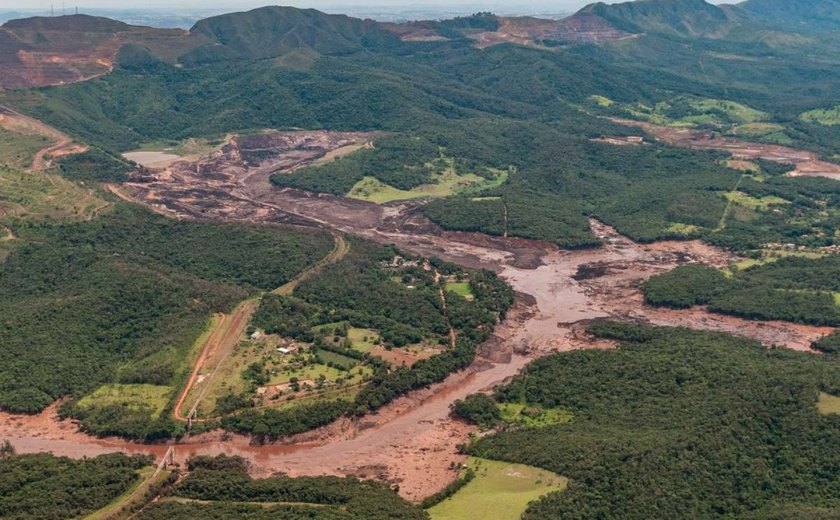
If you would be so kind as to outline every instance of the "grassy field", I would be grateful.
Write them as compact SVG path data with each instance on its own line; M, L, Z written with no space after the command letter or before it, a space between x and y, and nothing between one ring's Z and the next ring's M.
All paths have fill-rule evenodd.
M545 427L570 422L574 415L567 411L559 409L548 409L516 403L502 403L497 406L501 409L502 418L506 423L529 427Z
M840 397L835 396L821 391L818 396L817 407L821 414L826 415L840 414Z
M401 190L386 184L373 177L366 177L356 183L347 195L349 197L381 204L399 200L406 200L418 198L436 198L450 196L456 194L498 187L507 181L508 173L504 171L498 171L495 178L489 179L470 173L459 175L455 170L453 159L443 159L445 166L440 172L433 175L434 183L419 186L410 190Z
M636 104L623 104L619 106L636 119L647 121L654 124L678 127L694 127L700 125L732 126L737 125L745 132L750 130L758 132L760 127L764 133L775 132L782 130L782 126L761 123L768 118L768 114L741 103L723 99L701 98L681 96L661 102L654 105ZM616 106L615 102L602 96L591 96L587 99L594 107L605 108Z
M217 401L230 394L248 396L256 399L256 405L273 405L282 406L292 394L295 402L303 399L346 398L352 388L367 380L373 373L372 368L361 364L358 360L322 349L318 351L317 358L309 351L311 344L297 343L298 353L282 354L276 350L281 341L277 336L265 336L257 340L244 339L240 341L231 354L225 358L202 399L198 412L199 417L213 417ZM256 364L265 376L265 381L258 386L244 376L247 368ZM296 381L301 387L282 389L283 400L271 399L274 393L271 387L282 385L291 385ZM326 389L330 389L330 395L309 395L309 391L317 388L319 379L323 381ZM269 387L269 393L254 395L256 386ZM202 389L202 383L195 385L194 393ZM338 327L342 324L331 324Z
M37 221L71 221L88 220L107 207L109 203L99 198L93 190L86 189L62 177L42 172L26 172L16 169L0 167L0 211L11 217Z
M763 210L768 209L770 205L790 204L790 202L782 198L774 196L767 196L759 198L755 198L740 192L726 192L724 194L729 201L751 209L759 209Z
M378 332L372 329L356 328L350 328L348 331L348 337L351 343L353 349L364 353L368 352L376 346L375 343L379 338Z
M681 223L671 223L667 229L667 232L685 236L690 236L694 234L702 231L702 228L694 225Z
M26 168L30 166L33 157L37 151L50 145L53 142L48 138L44 136L35 134L24 134L13 132L0 128L0 166L4 166L12 168Z
M784 126L775 123L757 122L753 122L736 126L729 131L734 135L742 137L762 137L776 133L780 133L784 130Z
M603 96L597 95L587 97L588 101L596 104L601 107L610 107L616 103L612 100Z
M840 124L840 105L835 106L827 109L817 109L806 112L800 115L800 119L807 122L813 122L828 126L831 125L836 125Z
M156 420L165 408L171 397L172 388L168 386L163 386L144 384L108 384L100 387L90 394L79 400L78 406L82 408L101 407L112 405L120 405L135 411L149 406L153 410L151 417Z
M471 289L469 282L449 282L445 284L446 291L459 295L470 301L472 301L475 297Z
M142 144L136 151L141 151L164 152L170 154L178 155L183 157L204 155L221 148L228 140L224 137L220 137L216 139L193 138L177 141L168 141L164 140L151 142Z
M548 471L529 466L495 461L471 457L466 464L475 471L475 478L454 495L428 510L431 520L470 520L474 519L513 520L519 519L529 503L549 493L563 491L568 483L568 479Z
M825 256L824 254L816 252L798 251L769 251L762 251L762 257L757 259L752 259L752 258L739 261L734 264L734 267L739 270L744 270L755 266L767 264L775 261L781 258L791 256L799 256L799 257L816 259Z

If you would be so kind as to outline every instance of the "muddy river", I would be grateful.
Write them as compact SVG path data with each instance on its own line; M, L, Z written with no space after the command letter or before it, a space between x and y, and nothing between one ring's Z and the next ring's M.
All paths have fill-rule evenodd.
M518 293L517 304L489 341L479 348L479 358L466 370L429 389L412 393L383 408L380 412L354 421L346 420L277 444L252 447L248 438L215 432L185 439L176 445L176 459L182 463L190 454L238 454L250 459L254 475L355 475L396 484L404 497L417 500L439 490L458 475L449 465L463 460L455 447L467 441L473 429L448 417L450 403L471 393L489 390L518 373L530 360L557 351L614 347L610 342L593 340L584 333L587 320L605 317L734 333L768 344L808 351L811 342L832 330L777 322L758 322L711 314L700 308L682 312L644 306L641 287L645 279L685 263L703 263L718 267L726 266L735 259L728 253L697 241L663 242L647 245L637 244L617 234L613 229L593 221L592 230L606 243L602 248L582 251L560 251L543 243L462 233L443 232L420 215L415 203L380 206L360 201L272 189L267 177L279 169L273 165L247 170L219 155L194 168L175 163L173 169L125 186L123 195L150 205L154 210L180 218L204 218L269 224L291 222L320 226L385 243L393 243L416 254L435 255L467 267L484 267L497 271ZM36 417L0 414L0 439L8 438L19 452L46 451L76 457L114 451L143 452L161 456L168 447L141 445L113 439L97 439L79 433L72 422L58 422L55 405ZM358 146L362 137L350 134L336 138L295 135L293 140L276 145L294 148L301 141L309 144L287 167L297 167L350 143ZM325 143L321 152L312 143Z

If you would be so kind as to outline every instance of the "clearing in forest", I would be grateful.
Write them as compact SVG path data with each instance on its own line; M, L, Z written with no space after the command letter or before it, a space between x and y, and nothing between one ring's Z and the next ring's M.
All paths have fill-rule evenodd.
M475 297L470 286L470 284L467 280L467 282L447 282L445 285L446 291L456 294L470 301L472 301Z
M78 407L82 409L93 408L101 409L108 406L117 406L134 410L151 409L150 418L158 419L171 398L172 387L168 386L145 384L107 384L98 388L90 394L79 400Z
M817 407L821 415L831 415L840 414L840 397L829 394L825 392L819 392L817 403Z
M471 173L457 174L454 159L445 157L440 159L445 165L440 171L432 174L433 182L415 187L409 190L402 190L384 183L374 177L367 176L355 184L347 195L348 197L382 204L394 201L421 198L434 198L445 197L461 193L476 192L500 186L508 180L508 172L502 171L495 171L495 177L487 178Z
M475 472L475 477L455 494L428 510L432 520L464 520L478 518L492 518L496 520L512 520L519 519L529 503L549 493L566 490L568 478L535 467L471 457L466 464Z
M73 221L88 220L107 207L109 203L99 198L92 189L87 189L60 176L38 171L25 172L21 170L0 167L0 208L7 216L21 219L43 221Z

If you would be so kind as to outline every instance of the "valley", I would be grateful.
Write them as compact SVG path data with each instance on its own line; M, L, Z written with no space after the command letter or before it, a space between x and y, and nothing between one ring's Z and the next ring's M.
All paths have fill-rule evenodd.
M822 520L840 515L838 400L840 396L840 166L838 0L746 0L733 6L698 0L640 0L587 6L558 20L480 12L450 19L383 22L278 5L199 19L189 30L140 27L87 14L10 20L0 28L0 333L0 519L94 518L150 520L208 518L355 520L497 518L631 519L718 518Z
M737 257L697 241L663 242L641 246L593 220L592 230L606 244L600 249L564 252L543 243L440 231L418 214L410 203L383 206L327 196L318 197L271 187L266 176L284 167L271 163L215 181L214 169L206 168L207 184L185 174L196 169L183 165L178 176L145 183L132 182L125 186L135 198L181 219L201 218L262 223L288 221L305 222L384 243L393 243L416 254L435 255L466 266L495 269L517 291L519 302L509 317L479 350L479 357L469 368L426 390L418 391L356 421L347 420L273 444L254 447L248 437L216 433L188 437L174 445L179 461L190 454L237 454L252 460L254 475L267 476L280 471L289 475L349 474L398 484L402 496L419 501L456 477L449 462L463 462L455 447L466 441L472 430L449 417L449 404L472 393L489 391L518 373L530 361L553 352L612 347L612 342L592 339L583 329L590 320L605 318L723 332L753 338L768 346L777 345L808 352L812 342L832 332L832 328L746 320L708 313L700 309L681 312L644 306L640 285L646 278L684 264L697 262L725 269ZM57 423L54 407L33 418L5 415L0 437L9 438L20 452L39 451L47 447L58 455L89 456L118 449L133 452L161 454L167 447L126 443L113 439L97 439L75 432L72 423Z

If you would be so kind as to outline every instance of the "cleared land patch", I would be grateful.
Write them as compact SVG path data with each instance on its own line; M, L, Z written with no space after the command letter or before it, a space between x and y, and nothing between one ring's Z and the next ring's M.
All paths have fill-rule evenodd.
M493 188L504 184L508 178L508 172L502 171L496 171L495 177L488 179L472 173L457 174L452 158L443 158L444 168L439 172L432 174L433 182L415 187L410 190L402 190L384 183L374 177L367 176L356 183L347 195L348 197L364 200L381 204L394 201L421 198L434 198L450 196L456 194Z
M786 251L762 250L759 258L748 258L734 263L734 267L739 270L744 270L751 267L763 265L774 262L782 258L789 257L798 257L814 259L822 258L827 255L823 253L803 251Z
M62 177L44 172L24 172L20 170L0 167L0 208L8 217L44 221L71 221L88 220L107 207L109 203L99 198L93 190L84 188Z
M10 167L20 168L27 167L31 162L33 157L38 151L50 145L52 141L45 136L37 134L23 134L10 131L0 128L0 165L4 165Z
M158 419L166 406L171 396L172 388L168 386L145 384L107 384L98 388L90 394L79 400L78 405L81 409L98 408L116 405L133 411L150 410L149 416L153 419Z
M840 104L833 107L825 109L817 109L806 112L800 115L800 119L803 121L817 123L828 126L840 124Z
M380 340L378 332L372 329L360 328L350 328L348 331L348 338L353 349L365 353L373 349Z
M703 228L695 225L682 223L671 223L666 230L669 233L685 236L689 236L703 232Z
M840 414L840 397L829 394L825 392L819 392L817 403L817 407L820 413L824 415L831 415Z
M447 292L451 292L471 301L475 298L471 288L469 282L448 282L444 285Z
M554 408L545 408L538 406L516 403L501 403L497 405L501 412L503 420L509 424L514 424L526 427L546 427L558 424L566 423L572 420L573 416L571 412L565 410Z
M685 96L681 96L651 105L646 105L641 103L629 104L618 104L602 96L589 96L589 101L594 105L600 108L607 108L617 106L634 118L656 124L678 127L695 127L701 125L708 125L725 126L758 124L768 118L768 114L744 104L724 99L700 98Z
M728 192L724 194L728 200L739 205L753 209L759 209L763 210L768 209L770 205L790 204L790 202L782 198L775 196L766 196L758 198L753 197L744 193L735 191L736 192Z
M466 465L475 472L475 477L454 495L428 510L432 520L462 520L481 518L491 518L495 520L512 520L519 519L529 503L549 493L565 490L568 484L567 478L545 470L526 465L509 463L471 457Z

